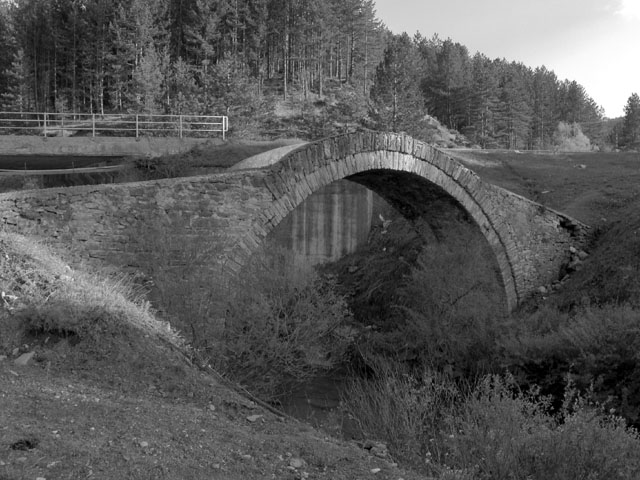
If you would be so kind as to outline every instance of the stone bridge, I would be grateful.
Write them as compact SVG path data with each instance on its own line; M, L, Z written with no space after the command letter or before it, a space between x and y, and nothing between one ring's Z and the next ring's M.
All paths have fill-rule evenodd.
M244 163L249 168L204 176L135 183L102 185L13 192L0 195L1 220L7 229L38 236L53 244L68 247L81 258L102 260L119 268L137 268L147 272L154 270L145 260L159 231L170 232L173 253L178 258L189 239L206 237L216 253L210 263L220 266L225 273L238 272L280 222L314 192L335 181L346 179L364 185L384 198L408 219L437 231L447 224L442 219L464 217L484 237L493 255L505 293L508 308L512 309L539 287L557 280L563 265L569 262L571 247L579 248L585 240L585 226L566 216L496 186L483 182L476 174L434 147L404 135L375 132L360 132L303 145L263 163Z

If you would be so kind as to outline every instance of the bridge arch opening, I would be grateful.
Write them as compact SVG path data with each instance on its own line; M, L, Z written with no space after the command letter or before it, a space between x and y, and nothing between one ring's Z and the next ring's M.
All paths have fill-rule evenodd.
M415 173L385 169L374 169L348 176L319 189L307 198L275 226L269 237L292 252L301 264L334 264L336 269L346 262L351 264L349 269L360 270L356 263L384 265L393 259L409 265L408 273L420 268L448 270L425 277L424 272L420 278L443 283L437 288L451 287L451 297L457 296L455 292L464 282L459 276L476 276L468 285L488 289L486 297L495 302L491 307L493 311L507 311L507 304L504 285L497 260L481 230L464 208L445 190ZM371 263L361 258L366 254L371 255ZM444 260L459 263L455 265L443 265ZM384 249L392 250L383 254L375 249ZM385 288L397 287L391 281ZM386 260L379 259L384 255Z
M402 135L367 132L304 145L286 154L278 161L271 159L264 166L253 162L249 168L262 168L263 180L273 197L271 208L260 215L237 263L241 265L244 258L262 243L265 237L312 194L336 181L346 180L358 183L377 193L413 223L426 225L437 233L446 223L447 216L453 212L468 219L484 239L493 255L501 283L504 288L507 310L515 309L520 299L518 280L511 256L516 249L508 225L501 224L495 198L485 201L487 194L486 187L475 174L454 160L432 147Z

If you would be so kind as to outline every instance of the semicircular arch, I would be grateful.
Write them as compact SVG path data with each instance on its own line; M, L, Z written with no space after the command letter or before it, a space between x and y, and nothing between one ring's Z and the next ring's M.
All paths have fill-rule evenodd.
M516 249L508 231L504 231L502 223L494 208L487 207L484 203L490 188L471 171L438 149L405 135L376 132L359 132L304 145L288 153L265 169L263 179L273 198L272 205L255 220L252 236L255 240L249 243L255 246L279 224L281 220L317 190L337 180L352 179L366 185L360 176L377 172L396 172L417 177L449 196L462 208L479 228L494 254L506 296L507 307L510 311L518 304L520 297L517 281L510 253ZM382 185L372 189L383 196L387 196ZM396 196L402 197L403 192L395 192Z

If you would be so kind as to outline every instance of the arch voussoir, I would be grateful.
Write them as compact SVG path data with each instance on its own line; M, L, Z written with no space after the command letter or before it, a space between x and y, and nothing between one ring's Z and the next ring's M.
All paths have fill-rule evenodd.
M426 143L401 134L367 131L326 139L306 145L285 155L279 163L271 167L272 173L265 178L265 186L273 196L274 205L279 205L271 212L269 223L273 225L315 191L335 181L363 174L374 175L376 171L387 172L403 172L414 175L439 188L457 202L477 225L494 253L505 290L509 309L513 308L542 282L549 280L537 269L543 263L548 276L551 266L558 269L566 254L562 250L572 242L571 233L557 227L536 238L556 236L557 252L526 238L520 238L516 232L545 225L560 225L559 221L550 220L532 221L531 225L521 223L541 215L557 215L535 203L483 182L475 173L443 152ZM504 195L509 195L510 202L504 202ZM545 258L537 258L541 251Z

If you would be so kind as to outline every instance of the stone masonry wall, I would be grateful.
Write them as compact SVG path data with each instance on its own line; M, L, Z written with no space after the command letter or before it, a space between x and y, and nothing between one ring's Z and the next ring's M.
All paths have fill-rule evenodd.
M281 161L267 168L198 177L128 184L89 186L15 192L0 195L0 220L7 229L38 236L55 245L71 248L76 258L102 261L120 268L135 268L152 274L150 250L157 244L159 232L167 232L171 240L171 254L177 262L189 239L197 236L209 238L216 258L211 258L212 268L220 266L225 273L237 272L275 226L314 191L339 179L348 178L369 187L394 204L408 217L433 223L436 216L428 206L452 204L468 213L483 234L496 257L506 293L508 307L512 308L537 288L555 280L563 263L568 262L570 246L579 247L584 239L584 226L566 217L500 188L484 183L471 171L430 146L401 135L372 132L363 132L334 138L303 146L285 155Z

